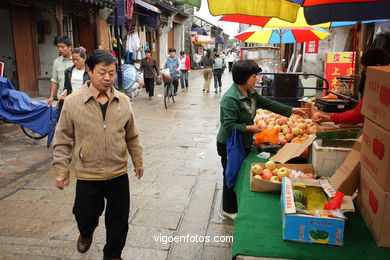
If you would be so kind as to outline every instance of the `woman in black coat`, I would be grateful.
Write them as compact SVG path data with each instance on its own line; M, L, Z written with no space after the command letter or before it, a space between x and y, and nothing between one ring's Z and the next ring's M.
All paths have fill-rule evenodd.
M149 95L149 100L151 100L154 95L154 79L158 77L160 73L159 67L158 66L156 60L151 57L151 52L148 50L145 51L146 57L141 61L140 68L143 72L144 80L146 91Z

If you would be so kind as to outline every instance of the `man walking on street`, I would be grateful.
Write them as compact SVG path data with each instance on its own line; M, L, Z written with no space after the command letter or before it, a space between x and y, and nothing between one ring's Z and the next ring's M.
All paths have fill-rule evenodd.
M55 171L55 184L61 190L69 184L70 161L74 162L74 171L77 179L76 188L76 196L73 209L80 235L77 241L77 250L81 253L87 252L91 245L94 231L98 224L99 218L103 211L106 199L105 221L106 231L106 244L103 249L104 255L103 260L115 259L120 260L122 251L125 245L127 236L130 199L128 173L128 151L131 157L135 174L140 179L143 175L143 149L139 139L139 132L136 125L129 98L115 89L113 85L115 80L116 60L109 52L97 50L87 59L88 71L91 80L86 82L80 91L72 93L65 100L61 116L56 129L53 148L53 164Z
M183 92L185 88L188 92L188 74L191 68L190 63L190 57L186 55L184 51L181 51L180 53L181 79L181 88Z
M210 91L210 86L212 75L213 58L211 56L211 51L209 50L207 50L206 56L203 57L203 62L202 60L204 67L203 75L204 79L204 83L203 92L205 92L205 90L208 94Z
M176 49L174 48L170 48L169 51L169 55L167 58L167 60L164 66L164 68L168 68L170 72L170 75L173 80L172 85L173 83L174 89L174 95L177 96L178 86L178 82L180 75L180 70L181 70L179 58L176 55Z
M50 95L49 99L47 101L48 106L51 106L53 101L56 96L61 100L61 95L64 90L65 72L64 74L65 69L73 66L72 58L71 54L72 48L72 43L70 39L66 36L58 36L55 40L55 44L57 47L60 56L55 59L53 63L52 72L51 82Z

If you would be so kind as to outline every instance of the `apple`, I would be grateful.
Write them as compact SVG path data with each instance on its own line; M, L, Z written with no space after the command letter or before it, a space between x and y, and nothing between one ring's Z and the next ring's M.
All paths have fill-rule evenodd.
M276 124L275 120L271 120L269 123L269 125L275 125Z
M302 128L298 128L300 129L299 132L300 130L300 135L303 135L304 134L304 130Z
M270 125L272 124L268 125L268 129L273 129L274 127L274 125Z
M286 140L290 142L294 137L295 136L291 133L288 133L284 136L286 136Z
M272 170L276 168L276 165L274 161L270 160L265 163L265 168L271 170Z
M283 118L282 117L282 116L278 114L274 117L277 119Z
M274 128L279 130L280 132L280 125L274 125Z
M254 165L253 165L251 170L254 175L261 175L263 171L263 167L261 165L257 164L256 164Z
M300 123L296 126L298 127L302 129L303 129L307 128L307 124L303 123Z
M254 175L254 178L259 179L264 179L260 176L262 175Z
M279 144L283 146L286 144L287 144L287 140L284 138L279 138Z
M292 131L288 128L285 128L281 131L285 134L287 134L291 132Z
M286 124L287 122L287 120L285 119L280 119L276 122L280 125L281 125L281 126Z
M285 177L288 177L290 173L290 169L289 169L285 167L280 167L282 168L278 169L277 176L278 176L280 180Z
M266 180L268 180L273 176L271 170L267 169L265 169L262 174L262 178Z
M274 183L279 182L280 182L279 177L277 176L272 176L269 181L272 182L276 182Z
M272 174L274 175L278 175L277 174L278 169L276 168L272 170Z
M282 131L283 129L287 129L290 127L286 124L283 124L281 127Z
M266 119L264 120L267 125L272 121L270 119Z
M293 121L289 120L288 122L287 120L287 125L290 126L292 126L294 124Z
M300 134L301 133L301 129L297 127L295 127L291 129L292 134L296 135L295 136Z

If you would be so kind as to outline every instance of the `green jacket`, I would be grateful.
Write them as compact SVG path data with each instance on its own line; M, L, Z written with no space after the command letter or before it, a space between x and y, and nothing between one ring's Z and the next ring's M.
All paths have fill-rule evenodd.
M256 114L256 110L260 108L268 110L279 114L288 117L291 115L292 107L285 105L262 96L254 89L248 90L248 96L244 95L236 84L233 84L222 98L220 105L220 123L221 125L217 137L217 142L225 144L227 139L234 128L243 133L244 148L249 148L251 145L253 137L252 133L246 131L246 126L255 124L253 121Z

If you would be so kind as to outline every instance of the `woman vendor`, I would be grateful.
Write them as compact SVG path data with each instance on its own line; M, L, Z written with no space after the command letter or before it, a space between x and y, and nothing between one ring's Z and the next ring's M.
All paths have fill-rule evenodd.
M259 94L254 88L257 80L257 75L261 70L256 62L248 60L240 60L233 65L232 74L234 83L227 91L221 99L220 108L220 128L217 137L217 149L220 156L223 169L224 180L223 181L223 196L222 200L223 208L223 216L234 219L237 209L236 195L233 188L228 189L226 181L225 173L227 162L227 154L226 141L234 129L236 128L238 132L242 133L244 147L248 155L252 141L253 135L261 131L259 126L255 125L253 121L256 114L256 110L260 108L266 109L284 116L289 117L293 113L300 115L306 118L308 117L309 109L299 108L293 108L264 97Z

